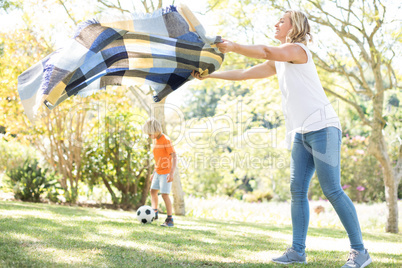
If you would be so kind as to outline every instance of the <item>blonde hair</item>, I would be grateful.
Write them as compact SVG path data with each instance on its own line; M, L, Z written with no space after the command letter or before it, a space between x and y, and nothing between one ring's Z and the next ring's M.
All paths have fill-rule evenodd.
M285 40L289 43L302 43L306 45L307 45L307 41L312 42L312 36L310 32L310 26L306 14L300 11L294 10L288 10L284 13L290 13L290 17L292 26L292 28L289 32Z
M144 133L150 135L160 135L162 132L162 127L160 123L155 119L154 118L150 118L143 126L142 128Z

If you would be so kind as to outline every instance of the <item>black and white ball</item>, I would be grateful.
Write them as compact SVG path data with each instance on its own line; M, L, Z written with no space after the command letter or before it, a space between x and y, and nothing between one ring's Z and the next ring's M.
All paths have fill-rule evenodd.
M144 205L137 209L137 218L140 222L144 224L148 223L152 223L154 219L155 215L155 213L152 207Z

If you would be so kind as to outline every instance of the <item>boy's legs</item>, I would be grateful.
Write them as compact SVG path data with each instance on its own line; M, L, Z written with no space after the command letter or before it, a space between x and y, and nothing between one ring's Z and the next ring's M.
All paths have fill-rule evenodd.
M168 174L163 174L165 175L160 175L160 185L161 193L163 200L164 200L167 211L167 218L165 221L162 225L162 226L167 227L172 227L174 226L173 222L172 213L173 212L172 208L172 204L169 195L171 191L172 183L172 182L167 183L167 178Z
M157 210L158 208L158 194L159 190L153 189L151 189L151 202L152 208Z
M163 227L173 227L174 225L174 223L172 215L172 204L169 195L170 194L162 193L162 197L165 203L165 204L167 211L167 217L164 223L160 225Z
M165 194L163 193L161 194L163 199L164 200L167 211L167 215L169 216L170 215L171 217L172 213L172 204L170 199L169 194Z
M172 215L172 204L169 195L171 191L172 183L173 182L167 182L167 178L168 174L162 174L164 175L159 175L160 185L160 190L161 194L166 206L167 211L167 215Z
M154 210L155 214L155 220L159 219L158 218L158 194L160 187L160 180L159 175L155 172L154 172L152 181L151 186L151 191L150 189L151 197L151 205Z

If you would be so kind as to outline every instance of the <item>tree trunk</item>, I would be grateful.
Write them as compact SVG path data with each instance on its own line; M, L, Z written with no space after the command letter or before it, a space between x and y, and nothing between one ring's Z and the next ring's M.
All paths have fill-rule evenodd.
M184 192L182 188L179 171L177 167L175 174L174 173L174 178L172 186L173 197L174 201L173 206L175 214L176 215L185 215L185 209Z
M149 159L148 158L146 162L147 168L146 175L145 184L144 188L142 190L140 202L139 206L141 206L145 204L148 194L150 190L150 179L152 172L152 166ZM151 148L152 141L149 137L149 144L148 148Z
M151 117L155 117L161 124L164 133L166 133L166 129L164 107L165 99L157 103L153 103L152 100L147 100L145 94L141 93L141 89L136 87L130 86L129 89L140 103L140 104L147 112ZM185 208L184 193L181 186L180 173L178 166L175 171L174 180L172 185L173 201L173 207L175 215L185 215Z
M371 151L380 163L382 167L383 173L383 177L385 189L385 193L387 208L387 213L386 232L394 233L398 233L398 188L399 184L397 178L397 174L395 174L393 169L387 152L384 138L380 136L380 140L375 141L371 142L372 147Z
M104 183L104 184L108 190L111 195L113 204L116 205L118 204L118 202L117 198L108 181L104 176L101 176L102 180Z
M397 233L399 232L398 225L398 192L397 194L398 185L394 182L392 174L386 175L385 173L384 179L386 180L385 185L385 192L387 207L388 208L387 215L387 220L385 230L390 233ZM387 182L389 182L393 185L387 185ZM389 176L389 178L386 177Z
M398 233L398 187L399 183L396 179L396 175L392 168L391 161L388 156L386 149L386 146L379 146L382 150L378 158L382 166L384 178L385 192L386 201L387 207L387 213L386 232L393 233ZM382 145L385 144L385 140L382 140L380 144Z
M184 193L182 189L180 177L180 172L178 167L176 167L174 178L172 186L173 200L173 207L175 215L185 215L185 208ZM165 100L164 98L161 102L153 104L152 107L151 112L151 116L155 117L161 124L163 129L163 132L166 133L165 115L164 110L164 106Z
M377 95L373 98L373 113L372 132L370 137L369 152L373 154L382 166L386 201L388 211L387 215L386 232L394 233L398 233L398 205L397 190L399 184L397 178L398 174L395 174L389 156L387 148L387 144L383 135L384 121L382 117L383 104L384 100L384 95L382 91L381 85L377 86Z

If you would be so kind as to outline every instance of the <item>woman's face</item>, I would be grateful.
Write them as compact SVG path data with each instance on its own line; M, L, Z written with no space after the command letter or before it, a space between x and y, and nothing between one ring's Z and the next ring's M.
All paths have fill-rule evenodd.
M285 43L286 41L286 37L288 33L291 29L292 28L290 16L290 13L285 13L279 20L275 25L276 31L274 37L278 40L282 42L280 43Z

